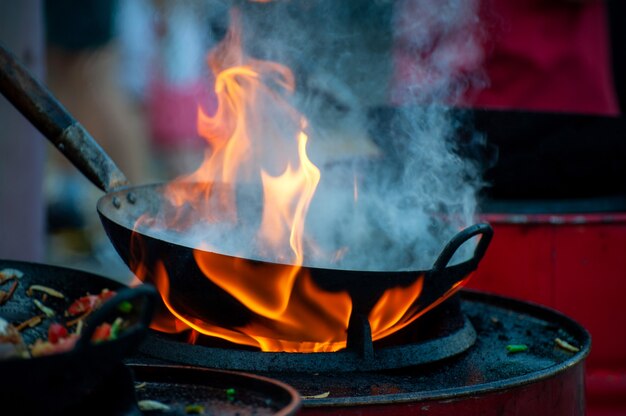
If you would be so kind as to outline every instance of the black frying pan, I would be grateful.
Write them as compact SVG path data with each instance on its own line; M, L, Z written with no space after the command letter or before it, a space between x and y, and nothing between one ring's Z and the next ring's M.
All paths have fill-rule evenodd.
M48 298L44 303L57 313L55 317L44 319L38 326L23 329L21 333L26 344L32 344L37 339L47 339L47 332L51 321L63 323L73 318L62 315L73 301L87 294L98 294L104 289L114 290L118 293L85 319L86 324L74 348L67 352L27 359L17 358L0 360L0 401L8 410L9 403L15 413L26 414L54 414L81 401L106 378L139 343L147 333L157 297L155 289L149 285L141 285L132 289L112 280L86 272L47 265L15 261L0 260L0 270L8 268L23 272L13 296L0 309L0 317L15 325L41 313L32 300L40 298L38 291L29 297L26 289L35 284L53 288L65 295L65 299ZM95 344L90 341L93 332L99 324L111 321L121 313L116 309L122 301L131 301L135 309L125 318L133 325L116 339ZM1 288L6 291L13 282L6 282Z
M21 66L9 52L0 47L0 90L15 107L36 127L93 183L107 194L98 201L97 208L104 227L113 245L129 267L135 272L136 261L140 259L147 274L143 278L148 281L155 279L157 269L162 263L169 276L171 305L183 314L206 321L212 321L219 326L234 327L245 325L254 315L236 299L204 276L194 259L194 248L160 238L150 230L133 231L137 218L146 212L156 213L168 206L164 193L164 185L130 186L126 178L85 129L73 119L57 100ZM477 224L462 230L446 245L431 270L402 272L388 271L361 271L304 267L300 269L300 275L309 274L320 288L331 291L347 291L352 297L354 311L367 314L386 289L397 287L405 287L424 277L423 291L414 308L416 313L431 306L441 297L453 294L452 289L477 267L489 244L493 231L489 224ZM233 274L242 262L248 267L275 272L292 266L232 257L224 253L202 251L201 255L213 261L231 264ZM477 235L482 235L471 259L452 266L448 264L456 250L466 241Z

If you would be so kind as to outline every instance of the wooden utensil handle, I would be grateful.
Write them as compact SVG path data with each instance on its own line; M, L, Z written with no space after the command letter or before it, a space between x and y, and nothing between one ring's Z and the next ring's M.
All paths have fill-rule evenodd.
M23 65L19 63L16 57L0 44L0 92L76 167L94 184L103 191L108 192L130 185L125 176L95 140L72 116L58 101L47 88L37 81Z

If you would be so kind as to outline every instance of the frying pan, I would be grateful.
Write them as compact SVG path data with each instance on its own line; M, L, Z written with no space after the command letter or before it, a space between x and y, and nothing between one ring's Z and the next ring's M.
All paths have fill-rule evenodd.
M74 348L70 351L28 359L19 358L0 360L0 402L6 406L8 402L19 407L19 414L54 414L81 401L108 376L141 341L146 334L152 317L157 296L154 288L150 285L141 285L135 288L128 288L115 281L86 272L54 266L16 261L0 260L0 270L7 268L20 270L24 275L18 279L18 286L12 297L0 308L0 316L10 322L19 323L41 313L33 303L33 297L27 295L27 289L34 284L48 286L65 294L65 299L47 298L46 305L58 313L54 318L45 319L40 325L22 330L22 336L26 344L31 344L37 339L47 339L47 331L51 321L63 322L72 318L63 317L62 312L75 300L89 293L98 294L104 289L114 290L118 293L86 318L86 325ZM111 322L119 313L116 308L123 301L133 302L134 310L126 319L133 323L131 327L121 333L117 339L94 344L90 340L95 328L103 322Z
M147 211L155 215L169 205L164 195L165 185L160 184L132 187L124 175L89 134L62 106L8 51L0 46L0 90L11 103L89 179L106 194L98 200L97 208L106 233L121 257L131 269L139 256L146 274L142 279L153 282L162 265L169 275L170 304L183 314L225 327L245 326L255 315L236 299L205 276L194 259L194 250L211 261L228 263L258 269L260 274L265 270L279 272L292 266L231 256L226 252L212 252L196 249L162 237L150 230L133 230L138 218ZM308 274L318 286L327 291L347 291L353 300L353 312L367 314L386 289L409 286L420 278L424 279L422 292L415 306L416 313L430 307L444 296L451 296L470 272L476 269L486 250L492 237L493 229L487 224L475 224L461 231L449 241L430 270L398 271L365 271L302 267L297 278ZM481 236L470 259L455 265L448 264L459 246L477 235Z

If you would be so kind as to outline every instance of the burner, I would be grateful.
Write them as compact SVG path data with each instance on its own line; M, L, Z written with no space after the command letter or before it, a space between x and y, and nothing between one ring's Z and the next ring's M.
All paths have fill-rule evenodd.
M304 397L303 414L396 414L410 412L418 413L426 407L432 415L442 415L457 411L463 414L503 414L510 410L512 414L584 414L584 360L590 350L590 337L586 330L578 324L560 313L540 306L497 296L462 290L460 298L461 311L476 331L476 342L464 352L435 362L391 370L345 372L304 369L297 371L268 371L256 369L256 373L280 380L295 387ZM157 352L154 335L141 348L141 353L132 358L130 362L159 363L165 360L146 356L145 351ZM524 345L528 350L510 353L506 347L514 344ZM557 344L556 338L576 347L579 351L570 351ZM204 350L208 356L214 350L195 344L193 355ZM191 358L185 353L180 353L179 358ZM186 351L185 343L178 345ZM380 348L394 348L386 345Z
M476 338L476 333L471 323L461 312L458 297L454 297L422 317L413 324L392 336L376 342L372 342L371 333L367 319L363 317L349 324L350 342L346 350L335 352L305 353L274 353L245 349L240 346L210 337L199 335L194 345L186 343L185 338L154 332L150 334L147 341L140 347L140 351L147 356L171 362L214 368L253 371L297 371L342 372L386 370L433 362L459 354L472 346Z

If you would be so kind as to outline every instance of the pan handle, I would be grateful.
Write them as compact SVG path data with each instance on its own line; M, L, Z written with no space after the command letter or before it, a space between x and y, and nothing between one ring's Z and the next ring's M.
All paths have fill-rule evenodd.
M472 257L469 261L474 269L483 257L493 236L493 229L488 223L479 223L468 227L456 234L446 245L433 265L433 271L441 271L446 267L460 246L471 238L477 235L482 235L475 249Z
M69 113L45 87L35 79L13 54L0 43L0 92L71 162L95 185L106 193L130 185L125 176L95 140L91 136Z
M92 343L91 339L97 327L111 318L112 315L121 313L118 308L122 302L131 302L143 298L144 301L141 307L139 318L132 328L124 332L124 336L132 332L144 332L149 326L153 316L155 308L157 296L156 288L149 284L143 284L133 288L124 288L117 291L116 295L105 302L88 317L85 327L81 335L76 344L76 350L83 350L90 347Z

